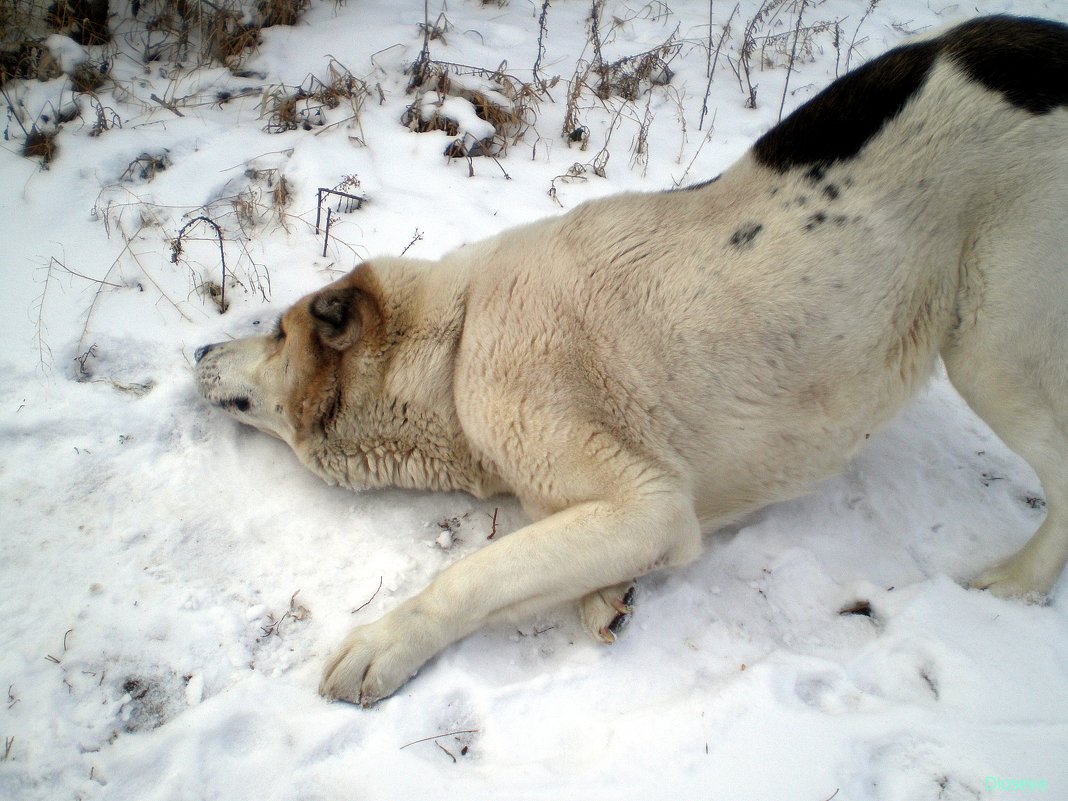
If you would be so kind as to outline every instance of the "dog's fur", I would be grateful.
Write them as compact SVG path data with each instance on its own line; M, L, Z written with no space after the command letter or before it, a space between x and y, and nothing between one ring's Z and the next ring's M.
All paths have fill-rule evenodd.
M535 522L449 567L422 592L377 621L354 630L327 664L320 690L328 696L369 704L394 692L433 654L491 620L575 599L592 636L610 642L629 607L627 589L633 577L695 558L703 530L715 529L767 503L795 495L835 471L926 381L940 353L954 386L1004 441L1032 465L1045 489L1048 517L1024 549L974 582L1003 596L1042 595L1052 588L1068 557L1068 27L997 16L975 21L892 51L839 80L763 137L748 154L717 179L687 190L614 196L460 249L435 262L376 258L289 309L273 335L208 346L198 351L197 377L202 394L246 422L287 441L303 463L328 481L352 487L394 486L517 495Z

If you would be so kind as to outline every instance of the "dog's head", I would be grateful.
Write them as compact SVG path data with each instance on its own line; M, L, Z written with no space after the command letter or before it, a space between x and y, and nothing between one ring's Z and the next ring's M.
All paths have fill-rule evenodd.
M341 379L353 369L374 370L374 353L380 353L382 316L367 268L359 268L347 276L296 303L280 319L270 334L203 346L196 351L196 378L199 391L208 401L225 409L240 421L286 441L294 449L313 432L321 431L340 403L340 391L352 383Z

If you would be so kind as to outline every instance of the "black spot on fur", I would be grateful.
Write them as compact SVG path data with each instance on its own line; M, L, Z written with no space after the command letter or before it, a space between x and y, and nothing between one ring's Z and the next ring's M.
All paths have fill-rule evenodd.
M936 59L943 55L953 60L974 80L999 93L1012 105L1037 115L1068 104L1068 25L1043 20L1002 16L979 18L951 29L937 39L905 45L884 54L839 79L760 138L752 150L759 163L780 172L807 167L806 178L818 183L832 164L852 158L899 113L924 84Z
M826 198L833 201L839 198L840 192L837 186L832 183L828 183L823 189L823 193Z
M811 231L823 224L827 219L826 213L818 212L808 218L804 227L805 231Z
M762 224L756 223L747 223L734 232L730 237L729 244L734 247L740 249L750 247L757 236L763 228Z
M818 184L823 178L827 169L827 165L822 164L818 164L813 166L807 171L805 176L810 183L814 184Z

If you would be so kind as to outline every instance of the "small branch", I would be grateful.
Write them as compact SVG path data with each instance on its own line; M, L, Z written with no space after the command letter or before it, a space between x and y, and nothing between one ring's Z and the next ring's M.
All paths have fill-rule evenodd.
M420 743L432 741L445 737L462 734L475 733L479 733L480 730L459 730L447 732L419 739L408 743L400 747L401 750Z
M845 71L848 72L850 68L851 57L855 46L857 37L860 29L868 18L874 11L880 0L870 0L868 6L857 25L852 37L846 54Z
M29 133L23 124L14 104L4 88L0 86L0 92L6 101L11 114L22 131L25 137L29 137Z
M423 240L423 234L417 228L412 239L405 247L402 251L400 255L404 256L411 247L417 242Z
M777 121L781 121L790 79L795 63L797 45L801 28L802 16L808 0L801 0L794 32L794 38L788 63L786 77Z
M172 245L172 262L176 264L182 252L182 239L186 232L198 222L204 222L213 228L217 237L220 253L222 277L220 284L220 297L219 301L220 313L224 313L227 308L225 298L225 289L227 272L225 258L223 234L218 224L208 217L202 215L194 218L184 225L179 231L176 239Z
M381 577L377 588L367 601L355 609L351 610L351 614L354 614L360 611L371 603L383 586L384 577Z
M78 272L68 267L63 263L58 261L55 257L51 257L51 261L65 272L69 274L87 281L100 285L118 289L123 288L123 285L114 283L103 279L99 279L88 276Z
M325 258L327 255L330 231L333 221L333 213L332 209L328 209L324 236L323 257Z
M540 66L542 58L544 54L544 40L547 30L546 19L550 4L550 0L544 0L542 6L539 18L538 53L533 66L532 75L533 83L544 92L546 82L540 76Z
M140 261L137 253L130 249L129 253L131 257L140 269L145 278L153 285L163 299L167 300L179 315L187 322L192 322L191 318L185 314L175 301L166 294ZM131 240L126 238L125 232L121 232L127 245L129 249ZM134 235L135 238L140 231L140 229Z
M320 187L318 190L317 209L315 228L315 234L319 235L321 227L321 217L324 198L331 195L350 201L350 208L346 211L352 211L351 204L354 203L356 211L360 209L367 198L362 196L357 195L331 188ZM341 211L341 201L339 201L338 210Z
M497 518L499 510L499 507L495 507L494 511L491 518L491 531L487 537L487 539L493 539L497 532Z
M151 93L150 99L173 113L179 117L184 117L184 114L178 110L174 103L166 101L160 98L155 93Z
M730 27L735 15L739 9L739 5L736 4L729 17L718 42L711 63L699 123L698 130L703 130L703 123L708 110L708 100L715 71L723 44L725 40L730 34ZM710 20L710 39L711 37L711 18Z
M46 364L45 353L48 352L48 362L52 362L51 351L44 339L43 322L45 302L51 279L52 273L52 263L56 261L53 257L47 268L44 286L38 302L36 325L36 336L39 358L39 366L43 369L47 369Z

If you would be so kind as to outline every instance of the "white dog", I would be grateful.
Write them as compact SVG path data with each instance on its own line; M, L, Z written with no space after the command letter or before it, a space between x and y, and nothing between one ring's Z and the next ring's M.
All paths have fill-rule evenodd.
M940 353L954 386L1003 440L1033 466L1045 489L1048 517L1024 549L974 582L1002 596L1040 595L1052 589L1068 555L1068 26L996 16L980 19L890 52L840 79L760 139L748 154L717 179L688 190L615 196L457 250L436 262L376 258L289 309L272 335L208 346L196 353L201 394L245 422L285 440L306 466L333 484L515 493L535 522L452 565L421 592L379 620L354 630L325 667L321 693L367 705L393 693L432 655L490 621L575 599L591 635L609 643L629 609L629 583L642 573L691 561L701 548L701 531L716 529L762 505L803 492L854 456L871 431L892 417L928 377Z

